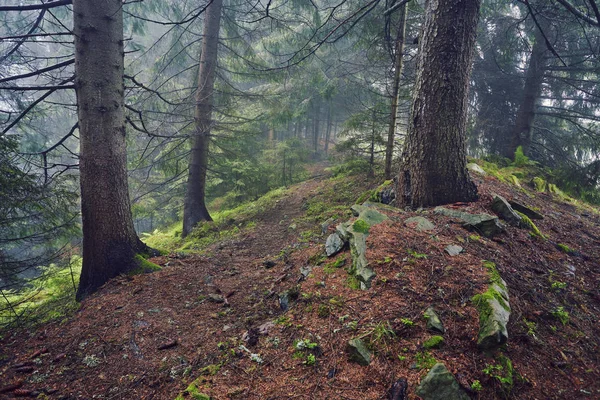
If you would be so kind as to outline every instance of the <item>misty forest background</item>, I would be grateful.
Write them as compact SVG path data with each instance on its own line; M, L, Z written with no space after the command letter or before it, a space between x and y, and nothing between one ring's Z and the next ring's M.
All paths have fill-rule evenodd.
M205 194L208 211L215 220L221 212L255 200L269 191L307 179L306 164L328 160L335 174L366 173L380 182L397 174L408 124L425 3L421 1L371 0L258 1L226 0L221 12ZM74 80L72 6L13 11L6 5L0 14L0 326L23 321L31 313L42 319L53 317L56 303L76 307L73 300L81 267L81 225L78 172L80 146ZM558 0L504 1L482 0L468 100L467 155L505 166L517 162L533 163L566 193L596 205L600 203L599 115L600 91L600 14L594 0ZM181 235L185 194L199 85L199 70L207 1L146 0L124 2L126 137L129 189L135 230L143 238L166 230ZM393 163L385 168L386 147Z

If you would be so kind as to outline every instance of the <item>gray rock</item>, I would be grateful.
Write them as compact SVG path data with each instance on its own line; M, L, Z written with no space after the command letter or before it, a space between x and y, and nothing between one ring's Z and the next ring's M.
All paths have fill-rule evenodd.
M345 244L345 242L340 236L337 232L328 236L325 246L326 254L329 258L342 250Z
M366 257L367 246L366 245L366 239L368 235L368 229L359 232L354 229L355 223L344 223L337 226L336 233L342 241L349 241L353 263L350 268L349 273L355 276L360 282L362 289L367 289L376 275L374 271L368 266L368 261ZM358 220L363 227L369 228L388 219L388 217L377 210L373 203L366 203L363 205L355 205L352 207L353 213L358 215Z
M305 266L300 268L300 272L303 280L304 279L308 277L308 276L312 271L313 267L309 266Z
M288 292L286 291L282 293L281 293L279 297L279 299L280 309L283 311L287 311L289 307L290 297Z
M431 331L438 332L442 334L445 334L445 329L441 320L437 313L435 311L433 307L430 307L424 312L424 316L427 320L426 324L426 328Z
M355 362L363 366L368 366L372 359L372 354L367 348L361 339L351 339L347 345L347 350L350 360Z
M446 252L451 256L456 256L460 254L463 250L464 249L460 246L456 245L448 245L445 249Z
M479 312L480 324L478 339L478 347L482 350L490 350L502 346L508 339L507 325L509 321L511 311L509 301L508 293L506 288L506 284L501 278L499 283L494 283L489 287L487 292L478 298L478 304L475 304Z
M495 212L512 226L521 227L523 226L523 222L521 217L517 214L509 203L504 197L494 194L493 197L492 210Z
M469 171L472 171L484 176L488 174L477 164L475 163L468 163L467 166L466 166Z
M207 296L207 300L214 303L224 303L225 301L224 297L218 294L210 294Z
M517 202L513 201L509 201L509 203L512 207L515 210L525 215L531 219L538 220L542 220L544 217L540 214L533 210Z
M436 363L431 369L416 389L415 393L424 400L470 400L470 398L460 386L454 377L442 363Z
M431 221L424 217L419 216L415 216L407 219L403 222L407 226L413 228L420 232L427 231L431 231L435 229L435 225Z
M322 234L326 234L328 231L330 226L333 224L334 220L335 219L330 218L325 221L325 222L321 224L322 232Z
M485 213L479 214L472 214L456 210L444 208L445 207L436 207L434 210L435 213L458 219L463 222L463 227L470 230L474 230L481 233L484 236L490 238L504 231L504 226L499 221L497 217Z

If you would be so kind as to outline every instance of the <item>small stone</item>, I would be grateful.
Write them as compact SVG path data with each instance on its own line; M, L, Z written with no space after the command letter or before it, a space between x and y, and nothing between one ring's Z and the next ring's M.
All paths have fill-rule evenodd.
M415 393L424 400L470 400L470 398L464 391L453 376L442 363L436 363L431 369L416 389Z
M431 331L440 332L438 333L445 334L445 329L442 322L440 318L433 307L429 307L424 313L424 317L427 319L426 328Z
M310 266L300 267L301 278L304 279L308 277L308 276L311 272L313 268Z
M347 351L349 355L349 359L363 366L368 366L372 359L372 354L367 348L361 339L351 339L348 343L347 347Z
M258 327L258 331L259 335L265 336L269 334L270 330L274 328L275 327L275 323L270 321L263 324Z
M328 231L330 226L333 224L334 220L335 219L330 218L325 221L325 222L321 224L322 232L322 234L326 234Z
M456 245L448 245L445 249L446 252L451 256L456 256L460 254L463 250L464 249L460 246Z
M279 300L280 308L282 311L287 311L289 307L289 295L287 291L286 291L279 296Z
M486 173L478 164L474 163L468 163L466 167L467 167L468 170L479 174L484 176L487 175Z
M289 225L289 229L292 230L296 230L297 228L297 224L293 223L294 224Z
M345 243L338 233L334 233L329 235L326 241L325 248L327 257L331 257L339 252L343 249Z
M224 297L222 295L216 294L210 294L207 296L207 300L214 303L224 303L225 301Z
M409 227L413 228L420 232L424 232L431 231L435 229L435 225L431 221L426 218L419 216L415 216L417 217L412 217L405 220L404 224Z
M270 269L274 267L276 265L275 261L271 260L265 260L264 262L263 260L263 265L266 269Z

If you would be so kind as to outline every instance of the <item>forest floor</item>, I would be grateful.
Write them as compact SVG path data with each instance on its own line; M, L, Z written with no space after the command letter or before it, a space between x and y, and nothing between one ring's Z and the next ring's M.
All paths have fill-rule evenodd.
M545 237L530 235L527 230L510 227L492 240L467 231L451 219L428 210L390 213L390 220L371 228L367 241L369 261L377 276L370 290L357 290L343 267L352 264L349 249L328 260L323 256L325 240L336 224L351 218L349 208L364 191L378 185L364 177L330 178L320 166L313 169L314 178L294 186L254 219L255 225L194 255L173 254L152 259L164 268L156 273L114 279L85 301L76 315L64 321L5 334L0 343L0 398L31 397L54 399L209 399L386 399L389 387L399 378L408 379L408 398L415 399L414 389L435 361L443 362L473 398L558 399L600 399L600 217L594 209L578 207L557 197L503 183L491 176L476 176L481 199L475 203L450 205L465 212L491 212L491 193L496 193L538 209L546 218L535 222ZM484 291L489 279L481 260L493 260L508 286L512 310L508 343L496 353L484 354L477 349L478 314L470 298ZM431 337L422 314L431 304L436 308L446 328L443 347L425 350L423 343ZM369 366L361 366L348 360L346 342L361 336L376 354ZM432 232L418 232L404 225L404 219L416 215L428 217L437 227ZM453 258L443 250L449 244L461 245L465 250ZM283 292L290 296L289 310L284 311L278 299ZM333 222L323 233L322 223L331 218ZM567 245L571 252L561 251L557 243ZM499 360L510 358L513 369Z

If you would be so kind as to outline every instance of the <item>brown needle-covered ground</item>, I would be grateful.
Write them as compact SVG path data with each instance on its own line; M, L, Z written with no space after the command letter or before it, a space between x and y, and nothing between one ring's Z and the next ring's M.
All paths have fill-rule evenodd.
M435 359L444 363L474 399L600 399L600 266L600 220L597 213L499 182L493 177L477 177L481 199L478 203L450 205L466 212L490 212L492 192L540 209L545 219L535 223L548 239L531 236L527 230L508 227L507 232L491 240L464 230L458 222L430 211L390 212L390 220L371 228L367 241L369 262L378 275L369 291L357 290L344 269L352 263L348 249L331 259L324 258L322 224L328 217L338 218L328 229L351 217L346 210L361 193L377 184L358 177L332 180L322 175L290 188L289 193L256 219L256 227L210 247L203 255L159 257L153 260L165 267L157 273L115 279L82 303L80 310L68 321L5 334L0 344L0 398L33 397L52 399L151 399L200 398L199 392L216 399L385 399L387 390L399 377L409 380L409 398L417 398L413 391ZM478 315L470 297L485 290L489 277L482 260L493 261L508 285L512 308L508 344L501 351L515 366L511 385L500 382L507 372L496 369L500 353L484 354L477 349ZM423 312L433 304L445 324L444 344L438 349L425 350L422 343L433 335L426 330ZM361 336L376 354L371 364L365 367L348 361L345 351L347 340ZM433 232L418 232L404 225L405 218L423 214L437 226ZM449 244L461 245L465 252L451 258L443 249ZM287 290L291 299L288 311L282 311L278 296ZM574 251L566 255L555 244L564 244ZM299 349L298 342L309 343L309 348ZM569 317L561 322L557 311Z

